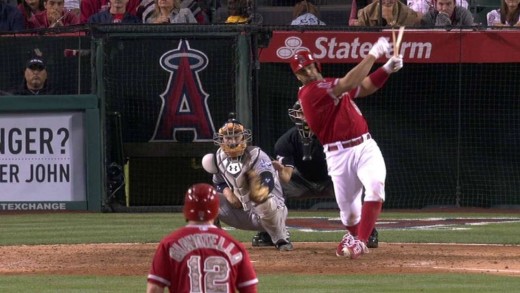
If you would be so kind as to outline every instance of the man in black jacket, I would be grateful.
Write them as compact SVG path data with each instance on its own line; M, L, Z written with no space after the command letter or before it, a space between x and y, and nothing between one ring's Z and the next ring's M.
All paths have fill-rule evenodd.
M45 62L42 58L38 56L34 56L27 61L26 66L24 73L24 80L22 85L13 92L13 95L42 95L53 94L53 91L48 87L48 83L47 79L48 75Z

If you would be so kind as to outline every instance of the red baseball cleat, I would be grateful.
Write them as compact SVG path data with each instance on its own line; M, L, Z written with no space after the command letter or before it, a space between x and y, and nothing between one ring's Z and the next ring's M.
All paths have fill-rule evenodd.
M343 237L337 248L336 253L337 257L348 257L352 259L356 259L363 254L369 253L367 246L362 241L355 239L350 233L346 233Z

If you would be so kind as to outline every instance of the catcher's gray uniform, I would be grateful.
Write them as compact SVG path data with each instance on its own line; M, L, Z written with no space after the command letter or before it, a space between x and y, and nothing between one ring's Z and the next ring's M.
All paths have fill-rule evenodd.
M221 194L219 216L220 220L229 225L236 228L246 230L263 231L268 233L275 244L282 240L288 241L288 232L285 224L288 212L285 204L281 186L275 170L272 165L270 157L258 147L248 146L245 150L244 154L238 158L230 158L220 147L215 154L215 162L219 172L213 175L213 182L218 189L223 190L222 186L231 188L236 197L241 201L242 208L233 207L225 197ZM250 199L250 186L251 178L249 171L254 170L265 184L273 186L269 193L266 201L262 203L258 204Z

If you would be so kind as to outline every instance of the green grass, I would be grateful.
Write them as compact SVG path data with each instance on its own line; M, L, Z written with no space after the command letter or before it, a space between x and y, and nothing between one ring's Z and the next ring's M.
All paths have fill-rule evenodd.
M397 293L408 292L423 292L427 293L450 292L484 292L489 293L516 292L520 284L520 278L488 275L470 274L399 274L377 275L287 275L265 275L259 276L259 292L310 293L330 293L393 292ZM17 292L144 292L146 287L146 276L113 276L109 277L91 276L61 276L57 275L39 276L26 275L22 276L0 276L0 292L6 293Z
M347 275L293 276L261 276L259 286L260 292L293 292L303 293L307 292L340 293L346 292L350 293L365 292L393 292L397 293L408 292L430 292L434 293L445 292L464 292L473 293L477 291L489 293L494 292L515 292L520 284L520 278L483 275L431 274L390 274L388 275ZM285 287L278 285L283 283Z
M162 213L43 213L41 214L0 214L0 245L68 244L81 243L144 243L157 242L169 232L185 224L182 214ZM515 292L520 286L520 278L482 274L401 274L359 275L346 272L345 275L276 275L266 274L260 275L259 292L296 292L301 293L358 292ZM0 292L144 292L146 287L146 276L122 277L40 275L0 275ZM520 244L520 223L498 223L489 225L455 226L464 230L380 230L380 239L384 242L412 242L515 244ZM404 213L384 212L379 220L431 218L454 218L458 217L473 218L512 217L520 219L520 214L478 213L465 214L443 213ZM291 230L292 241L328 241L336 242L343 232L304 232ZM336 211L318 212L305 212L298 211L290 213L290 217L339 217ZM230 230L231 234L242 241L250 241L253 231Z
M158 242L167 232L186 224L181 213L139 213L133 214L123 213L45 213L38 214L0 215L0 245L12 245L25 244L29 245L42 244L109 243L141 243ZM383 242L442 243L520 244L520 223L497 223L480 226L454 226L454 228L465 228L461 230L380 230L380 238ZM481 218L504 217L520 219L520 215L512 214L481 214L425 213L383 213L379 221L391 219L448 218L462 217L471 218ZM291 229L291 240L296 241L311 241L334 242L342 236L343 232L303 232ZM331 211L325 212L291 212L290 217L325 217L338 218L338 212ZM230 233L242 241L249 241L254 232L250 231L231 230Z

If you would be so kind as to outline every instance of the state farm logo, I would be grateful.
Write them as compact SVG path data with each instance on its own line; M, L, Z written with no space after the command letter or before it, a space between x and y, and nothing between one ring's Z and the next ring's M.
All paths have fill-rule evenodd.
M285 41L285 46L277 49L276 54L280 59L287 59L291 58L294 54L300 51L305 51L303 50L311 51L306 47L301 47L302 43L303 43L301 39L297 37L291 36L292 37L288 37Z
M341 41L341 38L323 36L317 37L314 41L314 47L312 50L307 47L303 46L303 41L298 37L290 36L285 39L284 45L276 50L277 57L281 59L289 59L296 53L303 50L307 50L313 52L313 56L318 60L323 59L333 60L334 59L356 59L366 57L373 45L373 42L367 42L357 37L349 41ZM428 42L402 42L399 53L407 59L430 59L432 51L432 43ZM388 59L393 56L393 49L385 55Z

